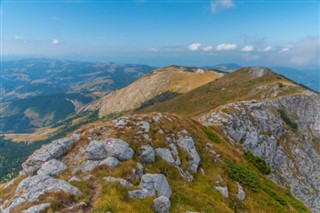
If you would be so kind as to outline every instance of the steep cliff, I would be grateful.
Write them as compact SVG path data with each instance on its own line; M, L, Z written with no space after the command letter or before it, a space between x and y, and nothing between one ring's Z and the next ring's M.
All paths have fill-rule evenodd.
M230 143L234 144L239 143L246 149L266 160L271 167L273 172L268 176L281 185L289 188L291 192L304 202L315 212L320 212L320 111L320 95L312 92L306 92L302 94L282 97L274 100L266 100L259 102L253 101L246 101L224 105L201 117L201 122L208 126L218 126L222 128Z

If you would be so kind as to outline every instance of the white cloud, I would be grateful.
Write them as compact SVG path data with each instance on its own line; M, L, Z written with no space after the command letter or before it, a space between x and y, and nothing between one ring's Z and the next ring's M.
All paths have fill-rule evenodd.
M16 36L15 34L14 39L20 41L24 40L24 37L17 35Z
M224 10L234 8L235 6L234 2L231 0L213 0L210 5L211 11L214 14L216 14Z
M293 48L293 46L292 45L288 45L284 47L279 51L282 52L287 52Z
M252 52L254 49L255 48L251 45L247 45L240 50L243 52Z
M204 47L203 50L204 51L209 52L207 51L212 51L213 49L213 47L211 46L206 46L208 47Z
M268 46L260 50L263 52L268 52L272 50L273 48L270 46Z
M220 45L216 46L216 50L220 51L235 50L237 47L237 45L232 43L221 43L223 44L218 44Z
M57 45L61 43L60 40L56 39L52 39L50 43L54 45Z
M201 48L201 43L193 43L187 47L192 51L196 51L199 50L200 46Z

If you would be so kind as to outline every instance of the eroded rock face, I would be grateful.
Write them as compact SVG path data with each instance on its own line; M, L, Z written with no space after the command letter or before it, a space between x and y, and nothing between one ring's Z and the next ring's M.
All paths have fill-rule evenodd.
M51 143L47 145L42 146L42 147L34 152L22 165L24 171L30 176L35 175L36 173L41 167L44 163L52 159L56 159L60 157L65 153L72 147L73 143L78 137L77 135L70 138L65 138L54 141Z
M170 200L166 197L165 196L161 196L153 200L153 207L155 212L158 213L169 213L169 211L171 204Z
M189 137L180 137L177 142L178 147L186 151L190 157L189 164L189 169L192 173L196 173L198 169L200 162L200 157L197 151L196 150L194 143L193 138Z
M146 174L141 177L141 181L139 185L139 186L142 189L140 190L129 191L128 193L130 198L145 198L152 195L163 196L170 198L172 191L167 181L166 177L162 174Z
M37 174L40 175L58 176L59 175L68 168L67 167L63 162L62 162L58 160L54 159L52 159L43 164L41 168L38 170Z
M279 184L289 188L294 195L300 199L314 212L320 212L320 153L319 149L320 137L320 95L312 92L307 92L300 95L282 97L274 100L266 100L261 102L251 101L245 101L233 104L226 105L202 117L201 122L205 125L217 125L223 127L230 143L240 143L245 149L250 150L253 154L263 158L272 169L270 177ZM284 111L291 120L297 124L296 130L289 126L280 116L279 109ZM233 113L225 113L229 111Z
M77 188L62 180L53 178L47 175L37 175L35 176L29 177L20 182L16 190L16 194L22 196L20 196L13 201L8 208L4 209L3 212L10 212L10 210L26 201L33 202L37 201L41 195L43 195L50 192L57 192L62 191L66 193L78 196L82 195L81 191Z

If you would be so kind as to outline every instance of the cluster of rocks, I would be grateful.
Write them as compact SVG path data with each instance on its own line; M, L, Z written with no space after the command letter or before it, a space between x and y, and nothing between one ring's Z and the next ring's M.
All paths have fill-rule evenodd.
M70 138L66 138L54 141L47 145L42 146L39 150L35 151L23 164L23 172L29 176L21 181L17 187L15 193L17 195L12 202L8 200L0 207L1 212L8 213L17 206L27 201L32 202L38 201L39 197L47 193L63 192L77 196L83 195L79 189L71 185L66 181L54 178L54 176L60 175L63 171L67 169L66 165L58 159L68 151L73 145L74 141L79 139L79 135L74 135ZM40 212L45 209L49 208L50 204L48 203L32 207L22 212Z
M88 160L78 167L73 170L71 174L75 174L79 171L85 173L91 171L98 166L105 165L112 169L118 166L121 161L129 160L133 157L134 153L133 149L130 148L128 143L120 139L110 138L105 139L107 140L101 141L97 141L95 140L91 141L85 151L87 156Z
M145 198L149 196L153 196L155 195L158 197L153 201L153 205L155 212L160 213L168 213L171 204L170 201L170 197L172 193L172 191L167 181L166 177L162 174L146 174L141 177L141 181L139 185L140 189L138 190L129 191L128 194L130 198Z

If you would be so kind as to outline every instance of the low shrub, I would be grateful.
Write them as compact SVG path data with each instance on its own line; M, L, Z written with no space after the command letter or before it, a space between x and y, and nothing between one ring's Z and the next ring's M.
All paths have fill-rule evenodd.
M244 156L246 160L247 160L261 172L264 174L270 174L271 170L271 169L265 161L261 158L252 154L250 151L244 151Z
M278 109L278 114L279 112L280 116L284 122L294 130L297 130L298 126L295 122L293 122L290 118L285 112L284 110L280 109Z
M230 178L231 178L237 181L242 184L247 186L253 191L258 191L259 185L258 177L257 176L254 171L253 171L249 168L243 165L237 164L230 160L227 160L227 172Z

